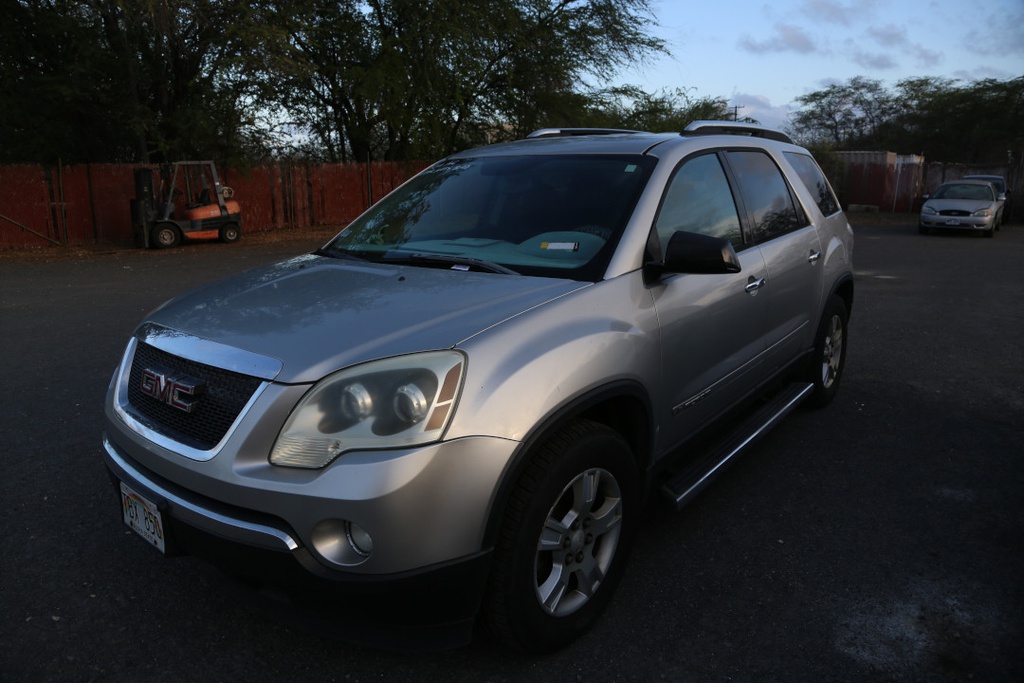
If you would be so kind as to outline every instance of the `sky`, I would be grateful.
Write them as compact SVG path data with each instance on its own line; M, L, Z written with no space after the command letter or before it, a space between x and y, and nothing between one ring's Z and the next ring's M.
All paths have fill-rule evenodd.
M622 82L641 86L650 93L684 87L693 98L720 97L739 108L738 115L751 117L770 127L784 128L799 96L857 76L878 80L889 88L904 78L940 77L969 82L987 78L1003 80L1024 76L1024 0L730 0L651 0L656 25L653 32L665 42L671 56L657 59L653 64L621 73Z

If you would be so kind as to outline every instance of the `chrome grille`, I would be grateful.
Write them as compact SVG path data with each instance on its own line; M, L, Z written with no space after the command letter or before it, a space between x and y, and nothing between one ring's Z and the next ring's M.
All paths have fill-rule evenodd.
M145 421L150 428L176 441L198 450L210 450L219 443L261 384L260 379L177 357L140 341L136 349L128 382L128 402L131 412ZM204 385L204 390L193 412L188 412L172 407L165 402L142 392L144 370L166 369L199 381Z

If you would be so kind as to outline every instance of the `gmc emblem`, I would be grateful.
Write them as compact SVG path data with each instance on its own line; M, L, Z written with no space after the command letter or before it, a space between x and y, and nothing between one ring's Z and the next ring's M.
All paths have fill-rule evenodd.
M171 371L164 369L145 368L142 372L140 387L142 393L162 402L171 407L191 414L198 406L199 400L205 389L205 385L199 381L183 375L174 376Z

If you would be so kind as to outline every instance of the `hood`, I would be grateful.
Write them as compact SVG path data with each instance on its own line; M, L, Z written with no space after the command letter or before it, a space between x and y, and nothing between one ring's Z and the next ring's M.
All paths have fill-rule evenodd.
M933 199L926 200L924 205L930 207L939 212L949 210L959 210L973 212L981 209L992 208L995 203L989 200L955 199Z
M279 360L284 365L276 381L288 383L313 382L334 371L367 360L420 351L455 347L461 341L522 312L589 284L577 281L353 262L308 255L234 276L173 299L152 313L146 320L184 333Z

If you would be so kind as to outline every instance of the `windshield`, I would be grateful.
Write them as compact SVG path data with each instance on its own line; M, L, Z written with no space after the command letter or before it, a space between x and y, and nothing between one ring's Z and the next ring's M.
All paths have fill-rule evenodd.
M940 199L955 199L989 201L993 201L993 190L990 186L969 184L952 184L941 186L935 194L933 198Z
M470 158L448 160L431 167L399 188L361 216L324 249L327 254L352 256L373 261L410 263L416 265L576 279L593 281L600 278L655 162L644 156L574 156L560 155Z

